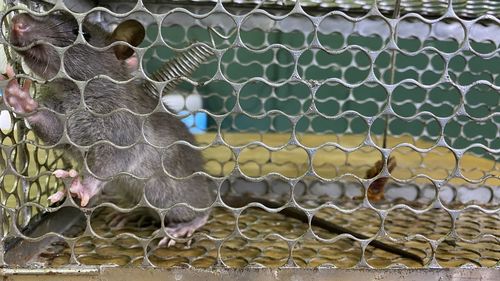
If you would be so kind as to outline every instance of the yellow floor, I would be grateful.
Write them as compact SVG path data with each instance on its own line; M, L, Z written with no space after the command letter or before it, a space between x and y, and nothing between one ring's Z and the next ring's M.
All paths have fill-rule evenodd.
M279 151L272 152L263 146L253 145L246 147L242 150L237 161L235 156L227 146L211 147L204 151L204 155L207 161L206 171L215 176L229 175L237 162L242 173L251 177L258 177L274 172L289 177L299 177L307 173L310 162L315 172L321 177L328 179L334 178L346 173L351 173L360 177L365 177L366 171L376 163L382 157L379 151L371 147L361 146L364 140L365 135L344 135L340 137L333 135L301 135L297 137L301 144L309 148L318 147L328 142L335 142L347 148L352 148L360 146L359 150L348 153L332 146L325 146L317 150L316 154L309 159L307 151L299 146L286 145L292 135L286 134L264 134L225 133L222 137L225 142L232 146L241 147L255 141L259 141L273 148L283 148ZM411 179L419 174L425 175L437 180L449 179L452 184L466 184L463 179L451 177L456 165L455 157L451 150L444 148L436 148L426 153L420 153L408 147L395 148L391 155L395 156L398 165L392 173L395 178L403 180ZM500 165L494 161L467 153L461 159L459 167L463 175L471 180L479 180L489 175L497 177L484 182L488 185L500 185ZM432 147L434 143L423 141L415 141L409 137L403 138L388 137L388 147L390 148L402 143L411 143L421 149L427 149ZM208 133L201 135L197 135L198 142L205 145L214 142L215 134ZM381 140L377 138L376 143L381 145Z

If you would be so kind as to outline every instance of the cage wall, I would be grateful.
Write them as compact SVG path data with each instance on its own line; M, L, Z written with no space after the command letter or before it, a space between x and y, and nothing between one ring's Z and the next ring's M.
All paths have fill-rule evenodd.
M203 169L192 174L180 176L165 171L174 181L181 182L191 177L207 178L212 184L215 197L211 204L190 207L199 212L211 210L209 221L190 238L176 238L175 246L155 248L166 227L135 213L146 207L159 218L180 206L152 207L144 201L109 204L105 202L84 208L68 197L61 206L49 205L47 197L64 187L64 182L51 174L55 169L76 167L75 161L62 158L65 151L39 141L22 117L11 112L11 125L2 129L2 181L3 254L0 259L6 267L100 265L213 268L218 267L336 267L340 268L435 267L499 267L499 199L499 50L500 36L499 6L490 2L474 10L473 1L436 1L426 6L416 1L402 1L399 14L393 4L380 1L285 2L243 3L137 1L106 1L98 8L67 1L56 1L55 8L49 3L27 3L31 10L50 14L57 10L69 12L80 22L96 22L111 31L117 24L127 19L138 19L146 29L145 40L134 49L140 63L135 75L158 87L156 93L170 108L157 108L152 112L128 113L143 118L165 110L183 120L195 135L196 144L182 139L171 146L189 146L202 152L205 162ZM174 77L178 84L175 89L160 90L171 81L155 81L154 73L166 63L200 46L214 54L199 64L190 76ZM362 238L343 232L331 233L314 224L317 217L362 234ZM267 207L256 201L242 206L225 199L229 197L263 198L277 202L279 207ZM2 41L8 54L19 61L9 43L10 10L5 10ZM86 145L75 144L66 132L57 144L69 143L83 153L89 149ZM306 223L278 212L284 209L297 211L309 219ZM412 254L407 256L380 249L379 241ZM76 81L64 71L55 76L71 81L84 89L91 81ZM124 213L131 220L115 224L115 212ZM18 71L33 76L26 67L19 65ZM138 176L114 174L130 180ZM112 144L115 149L127 150L131 148ZM82 35L72 45L85 42ZM66 48L53 46L62 55ZM60 114L66 122L71 114ZM108 47L94 46L98 52Z

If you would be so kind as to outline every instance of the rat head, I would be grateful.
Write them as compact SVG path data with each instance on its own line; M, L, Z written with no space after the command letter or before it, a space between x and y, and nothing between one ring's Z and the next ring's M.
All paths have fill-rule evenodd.
M78 44L71 46L75 41L80 31L79 25L74 17L66 12L57 11L45 16L35 16L25 13L15 15L12 19L9 41L13 46L23 48L16 51L23 56L25 62L36 74L45 79L49 79L59 72L62 57L54 47L65 47L72 46L65 52L65 66L82 64L82 66L89 65L86 61L92 59L99 63L110 60L121 61L126 59L133 55L133 49L123 45L118 45L106 52L99 52L84 44ZM97 47L104 47L116 41L125 41L136 47L142 42L145 34L143 26L135 20L126 20L117 26L111 35L98 25L86 22L82 23L81 32L88 44ZM71 75L71 69L65 69ZM97 70L102 68L96 66Z
M79 31L77 22L72 16L66 13L57 12L50 15L44 16L33 16L27 13L16 14L12 19L9 40L13 46L21 48L31 46L30 48L22 50L16 50L19 54L23 56L26 63L37 75L47 79L53 77L58 71L60 67L60 59L56 50L53 46L63 47L71 45L77 37Z
M24 47L34 43L44 42L56 46L63 47L68 46L74 42L77 37L79 31L76 19L67 13L61 12L55 12L46 16L33 16L27 13L16 14L12 19L11 30L9 39L12 44L17 47Z

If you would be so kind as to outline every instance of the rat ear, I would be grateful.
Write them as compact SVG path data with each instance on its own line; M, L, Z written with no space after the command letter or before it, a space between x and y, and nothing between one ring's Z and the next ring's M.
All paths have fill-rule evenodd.
M145 30L142 24L135 20L130 19L123 22L118 25L115 29L112 35L112 41L122 41L127 42L133 46L138 46L143 40L145 36ZM120 60L124 60L128 58L133 55L134 51L130 47L123 45L114 46L114 50L116 57Z

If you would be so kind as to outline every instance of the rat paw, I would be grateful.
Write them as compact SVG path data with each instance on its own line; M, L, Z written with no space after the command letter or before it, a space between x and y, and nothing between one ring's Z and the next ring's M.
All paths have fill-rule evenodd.
M12 67L8 66L7 69L7 75L10 80L7 85L4 92L3 99L4 97L4 102L13 108L14 112L23 114L24 113L30 113L34 111L38 108L38 103L30 96L29 89L31 85L31 81L27 79L22 87L15 78L15 75Z
M196 230L196 228L194 228L187 226L188 227L170 228L171 227L166 228L166 230L172 237L177 238L186 238L191 237ZM164 247L162 246L170 247L174 246L177 242L175 240L167 236L167 237L162 238L158 244L158 247ZM191 238L188 242L187 240L187 245L188 247L191 243Z
M83 207L87 205L92 197L98 193L99 189L99 181L95 180L87 181L84 184L78 175L78 172L73 169L68 171L59 169L53 172L53 175L57 178L74 178L69 189L71 195L80 199L80 205ZM61 196L59 192L51 196L55 200L60 200L65 197L60 198Z
M106 217L105 221L107 221L107 225L111 228L122 228L126 226L139 227L143 226L150 217L146 214L141 212L121 213L117 212L112 212Z
M203 226L208 220L208 215L204 215L204 216L196 218L189 222L177 223L169 226L164 229L168 234L174 238L188 238L192 236L196 230ZM158 244L158 247L166 246L171 247L177 244L175 240L167 236L167 237L162 238ZM187 243L187 246L190 246L191 242L191 238Z
M62 179L70 177L73 178L79 175L78 174L74 169L67 171L61 169L57 169L51 174L53 175L57 178ZM66 193L62 191L58 191L47 198L51 204L53 204L60 201L65 198Z
M79 177L77 175L72 182L69 190L73 197L76 197L80 199L80 206L85 207L88 203L95 193L92 192L92 188L87 186L83 184Z
M115 211L109 214L105 217L105 221L106 221L108 226L113 229L114 228L123 228L129 221L127 214L116 212Z

